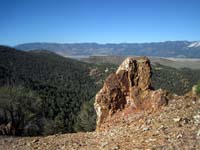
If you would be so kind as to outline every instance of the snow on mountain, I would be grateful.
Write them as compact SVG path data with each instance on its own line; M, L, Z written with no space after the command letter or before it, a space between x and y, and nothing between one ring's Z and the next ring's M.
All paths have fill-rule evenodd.
M196 42L194 42L187 46L187 47L191 48L193 47L197 48L195 47L200 47L200 41Z

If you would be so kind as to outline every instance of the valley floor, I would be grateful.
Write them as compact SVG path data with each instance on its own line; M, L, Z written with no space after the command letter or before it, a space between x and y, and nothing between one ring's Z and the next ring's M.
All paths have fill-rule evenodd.
M44 149L52 150L56 149L77 150L97 150L101 149L106 150L131 150L154 149L164 149L169 150L173 149L188 150L193 150L200 149L200 99L193 97L186 97L176 96L170 100L168 105L164 107L160 110L154 113L143 113L139 119L135 121L130 119L130 122L122 122L113 128L107 131L97 132L80 133L68 134L58 134L50 136L42 137L0 137L0 149L5 150L15 149L22 150L28 150L37 149L46 150Z

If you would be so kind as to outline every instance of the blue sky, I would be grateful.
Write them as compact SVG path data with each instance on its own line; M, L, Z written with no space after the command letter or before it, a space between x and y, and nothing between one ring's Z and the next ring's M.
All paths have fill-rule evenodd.
M189 40L191 41L200 40L200 0L0 0L0 44L13 46L13 45L30 42L57 42L66 43L87 42L110 43L133 42L154 42L172 40Z

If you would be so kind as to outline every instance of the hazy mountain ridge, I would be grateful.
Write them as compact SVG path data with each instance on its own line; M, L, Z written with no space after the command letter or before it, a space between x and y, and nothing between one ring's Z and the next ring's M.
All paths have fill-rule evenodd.
M181 57L196 58L200 58L200 49L199 42L197 41L168 41L164 42L142 43L127 43L111 44L113 43L108 44L88 43L73 43L69 44L65 43L61 44L62 43L28 43L22 44L15 46L15 48L26 51L28 50L43 49L51 51L64 56L75 55L129 55L137 55L135 56L143 55L147 56L168 57Z

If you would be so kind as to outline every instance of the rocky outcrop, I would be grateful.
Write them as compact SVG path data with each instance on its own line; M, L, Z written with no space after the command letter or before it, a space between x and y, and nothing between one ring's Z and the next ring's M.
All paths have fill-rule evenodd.
M146 57L140 57L136 59L130 57L125 59L123 63L121 64L116 72L112 74L105 80L103 88L97 93L94 106L97 114L97 130L101 130L105 127L106 123L113 119L124 120L128 116L129 116L135 112L145 111L146 110L150 110L154 111L160 108L160 106L167 104L166 92L162 90L156 90L155 92L151 86L151 68L149 59Z

